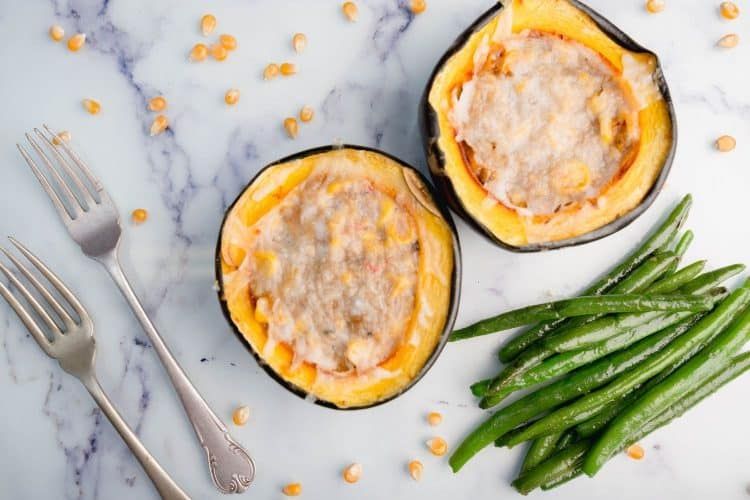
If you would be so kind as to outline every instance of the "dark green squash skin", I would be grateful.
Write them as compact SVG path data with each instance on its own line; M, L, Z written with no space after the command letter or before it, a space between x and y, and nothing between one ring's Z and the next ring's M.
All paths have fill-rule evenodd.
M370 408L389 402L412 388L433 366L446 344L454 325L459 306L460 298L462 265L460 244L456 227L449 210L430 182L414 167L391 155L377 149L361 146L344 144L323 146L302 151L270 163L261 169L239 193L237 197L227 208L220 227L215 254L215 277L218 288L217 293L221 310L227 322L237 337L245 346L269 376L289 391L303 399L309 400L321 406L337 410L358 410ZM373 152L384 156L415 173L428 189L440 214L447 224L452 235L452 241L454 264L451 279L451 291L446 320L438 343L420 371L412 380L397 393L388 398L363 406L348 408L341 408L332 403L314 398L304 390L285 380L264 361L261 353L257 352L245 338L234 323L223 296L224 290L221 261L221 245L223 230L227 217L244 192L256 181L263 172L276 165L318 154L334 151L340 149L350 149Z
M667 105L672 127L672 140L669 153L657 178L638 206L608 224L590 232L571 238L557 241L519 246L510 245L501 240L486 227L472 217L457 194L445 170L445 155L438 145L440 134L437 113L429 103L429 95L436 77L450 58L462 49L470 37L497 16L504 7L501 1L484 13L458 37L436 65L422 96L419 114L419 124L424 150L432 179L439 191L443 194L452 210L470 226L499 247L515 252L529 253L556 249L588 243L608 236L626 227L648 209L661 191L671 169L675 154L677 142L677 119L671 95L663 75L661 64L656 54L640 45L605 18L587 6L575 0L569 0L574 6L588 15L604 33L624 48L634 52L648 53L656 59L655 80L662 97Z

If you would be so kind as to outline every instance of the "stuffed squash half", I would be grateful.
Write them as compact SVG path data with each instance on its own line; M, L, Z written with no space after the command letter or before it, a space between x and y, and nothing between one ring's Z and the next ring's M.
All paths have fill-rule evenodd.
M443 347L456 315L460 282L460 251L451 216L436 204L429 186L415 169L383 153L357 146L312 149L279 161L263 169L229 209L223 222L217 253L217 276L221 303L231 325L271 375L291 391L327 406L338 408L362 408L386 401L405 391L425 373Z
M460 37L438 65L425 91L421 116L424 144L432 176L457 213L497 244L516 251L533 251L589 242L620 229L640 214L652 201L666 177L674 154L676 133L673 106L655 54L644 49L596 13L574 0L505 0L486 13Z

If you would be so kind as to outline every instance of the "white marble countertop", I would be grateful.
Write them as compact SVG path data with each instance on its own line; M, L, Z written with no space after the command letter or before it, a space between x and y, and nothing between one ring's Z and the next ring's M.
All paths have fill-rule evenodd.
M95 314L101 383L149 448L193 498L217 498L198 445L164 372L132 315L99 265L83 257L64 231L47 200L14 148L24 132L44 122L72 132L73 140L101 177L124 215L138 207L148 208L151 217L142 227L127 226L123 255L127 271L170 347L211 405L226 422L235 406L247 403L253 412L249 424L232 430L257 459L258 476L246 498L281 499L280 488L289 481L301 481L305 498L410 499L513 498L509 482L517 470L521 451L485 450L458 475L424 449L424 441L436 432L454 445L486 415L475 406L466 386L496 370L495 353L501 339L494 337L448 346L433 369L414 389L389 404L359 412L338 412L309 404L286 391L264 373L226 326L212 289L214 247L223 210L262 165L302 149L339 140L381 148L425 169L416 122L418 101L431 68L452 40L491 4L491 0L428 0L428 11L414 19L400 0L359 0L361 19L355 24L343 20L338 0L183 1L38 0L0 3L2 117L0 129L0 234L12 234L26 243L59 272ZM728 31L750 36L750 3L739 0L744 15L732 23L717 16L718 0L669 0L663 14L646 15L642 1L590 0L591 5L661 57L679 116L679 146L671 177L653 207L631 226L599 242L545 254L520 255L499 250L459 222L464 268L460 325L505 308L577 291L638 242L665 210L687 191L696 196L689 225L698 234L687 258L708 257L714 266L750 260L746 206L750 181L750 50L745 39L732 51L716 49L715 41ZM41 353L6 306L0 306L0 394L3 408L0 441L0 499L144 499L156 496L147 478L79 383ZM746 427L750 412L748 378L726 388L681 420L645 439L646 458L638 463L620 455L594 480L580 479L544 497L549 499L702 498L741 499L750 495L750 463ZM218 31L237 36L240 48L224 63L189 64L184 56L199 41L198 18L209 9L219 20ZM153 138L147 135L152 116L145 108L146 99L159 93L168 97L171 131ZM46 29L55 23L90 36L87 46L75 55L49 40ZM280 122L307 103L318 112L295 141L286 138ZM266 62L296 61L299 75L266 83L259 77ZM357 485L346 485L339 476L343 465L361 461L365 474ZM717 154L712 141L725 132L738 138L735 152ZM424 480L416 484L405 473L405 463L417 457L425 464ZM289 47L292 33L307 33L309 49L298 57ZM88 96L101 100L103 110L99 116L86 115L79 102ZM233 86L241 90L240 105L229 109L223 102L224 92ZM423 421L429 410L441 410L446 420L435 430Z

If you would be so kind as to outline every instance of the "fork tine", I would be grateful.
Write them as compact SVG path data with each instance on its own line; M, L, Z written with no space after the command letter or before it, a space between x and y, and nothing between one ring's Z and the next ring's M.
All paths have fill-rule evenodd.
M8 237L11 242L37 269L55 288L69 303L83 322L88 316L83 306L74 295L64 284L45 264L23 245L13 237Z
M70 207L73 211L72 218L79 217L83 210L82 206L67 184L61 176L57 169L53 165L49 158L36 141L32 138L30 134L26 133L25 136L27 140L41 158L57 182L64 195Z
M0 295L2 295L24 324L32 336L48 356L53 357L50 342L32 317L18 300L4 284L0 283Z
M20 153L31 169L37 179L52 201L61 218L65 221L69 221L72 218L62 201L47 179L42 173L24 147L19 144L16 144Z
M32 283L45 300L55 311L62 320L67 328L72 327L75 323L65 308L60 305L60 304L43 284L24 265L11 253L1 246L0 251L6 255L6 256L25 277L28 281Z
M84 174L90 183L99 194L105 190L102 185L85 163L70 146L66 141L61 141L61 145L67 154ZM43 124L43 128L53 137L56 135L52 131L46 124Z
M45 142L49 149L57 159L59 164L66 172L78 189L78 191L89 208L96 204L96 202L89 190L82 181L79 175L71 166L65 158L55 146L47 135L37 128L33 128L36 135Z
M0 271L5 274L12 284L21 294L27 302L31 305L34 310L42 319L54 335L61 335L62 333L59 326L54 321L46 310L36 299L27 288L15 275L11 270L7 268L4 264L0 263Z

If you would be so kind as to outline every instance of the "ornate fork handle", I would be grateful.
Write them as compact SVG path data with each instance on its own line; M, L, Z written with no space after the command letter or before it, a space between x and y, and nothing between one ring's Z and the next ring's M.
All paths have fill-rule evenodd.
M122 269L115 250L97 259L107 270L116 283L137 317L165 368L181 401L199 440L206 453L211 475L216 486L224 493L242 493L250 486L255 474L255 466L251 457L229 434L228 430L211 409L192 384L164 342L135 294Z

